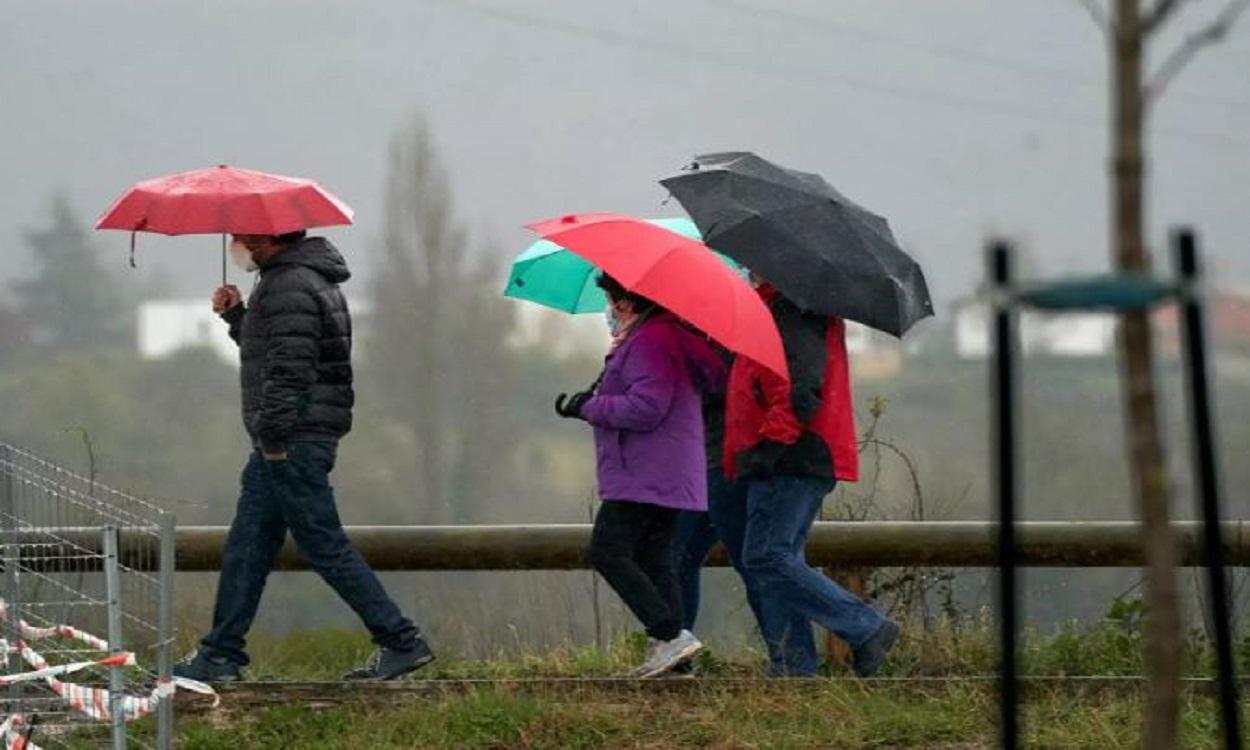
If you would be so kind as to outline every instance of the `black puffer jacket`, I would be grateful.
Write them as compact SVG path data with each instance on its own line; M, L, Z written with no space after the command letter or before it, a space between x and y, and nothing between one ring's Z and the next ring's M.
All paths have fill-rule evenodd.
M324 238L306 238L276 254L261 268L260 277L245 307L241 304L222 315L230 325L230 334L240 346L243 420L252 441L267 452L281 452L292 441L334 441L351 431L354 399L351 359L351 323L347 305L337 285L351 277L340 253Z

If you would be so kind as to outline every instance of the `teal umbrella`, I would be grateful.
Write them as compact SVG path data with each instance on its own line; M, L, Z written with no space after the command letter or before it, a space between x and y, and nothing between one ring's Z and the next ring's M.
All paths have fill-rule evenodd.
M534 243L517 256L513 263L509 279L504 294L510 297L526 300L569 313L603 312L605 300L602 290L595 285L597 270L590 262L550 241L542 240ZM694 222L686 218L648 220L652 223L692 239L701 240L701 236Z

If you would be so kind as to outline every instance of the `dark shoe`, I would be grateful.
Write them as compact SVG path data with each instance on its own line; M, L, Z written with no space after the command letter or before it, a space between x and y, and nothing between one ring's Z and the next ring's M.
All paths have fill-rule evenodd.
M901 631L900 625L891 620L886 620L880 628L863 644L854 653L854 671L857 676L863 678L870 677L876 674L884 662L887 655L894 645Z
M433 662L435 658L424 638L419 638L411 648L403 650L387 648L378 648L362 666L344 675L344 681L384 681L393 680L417 670Z
M210 684L229 682L234 682L241 679L240 666L224 657L210 655L201 650L197 650L174 665L173 670L173 676Z

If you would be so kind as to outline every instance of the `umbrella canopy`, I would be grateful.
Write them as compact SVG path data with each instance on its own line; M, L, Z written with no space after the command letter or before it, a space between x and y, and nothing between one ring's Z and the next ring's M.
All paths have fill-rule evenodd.
M750 285L703 244L651 222L619 214L579 214L543 221L526 226L544 239L571 251L615 278L629 290L662 305L732 351L756 361L788 380L789 376L783 345L770 311Z
M253 234L276 235L314 227L351 224L353 212L347 205L313 181L221 165L216 167L181 173L138 183L122 194L97 222L96 228L151 232L171 235L194 234Z
M915 322L934 313L922 269L896 242L886 220L849 200L818 175L784 168L746 151L699 156L683 173L661 180L696 222L709 246L749 267L799 306L810 311L854 320L901 337Z
M514 259L509 278L504 292L505 296L530 301L565 312L574 313L602 312L605 307L604 292L595 284L596 270L592 264L580 256L548 240L539 240L528 247ZM699 240L701 236L695 223L686 218L647 220L654 224L694 240ZM735 265L732 260L721 257L726 262Z

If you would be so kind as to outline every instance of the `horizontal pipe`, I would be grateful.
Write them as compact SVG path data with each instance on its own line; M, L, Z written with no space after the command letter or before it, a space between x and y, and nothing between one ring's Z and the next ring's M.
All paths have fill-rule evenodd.
M542 525L428 526L348 526L348 536L374 569L387 571L572 570L588 568L584 555L591 531L589 524L550 524ZM806 554L811 565L826 567L992 567L995 563L995 523L963 520L959 522L817 522L809 537ZM1017 524L1020 564L1033 567L1137 567L1143 564L1138 525L1134 522L1028 522ZM22 544L25 565L44 570L78 570L96 567L88 553L99 551L99 531L87 529L58 529L55 542L39 531L0 532L0 541ZM176 549L177 570L184 572L220 571L227 526L185 526L177 528ZM152 569L159 559L153 534L123 529L121 541L123 563L134 569ZM1238 520L1222 523L1224 550L1230 565L1250 567L1250 526ZM1199 523L1173 523L1184 565L1201 565ZM277 562L280 570L307 569L289 538ZM728 563L721 549L715 550L708 564L722 566Z

